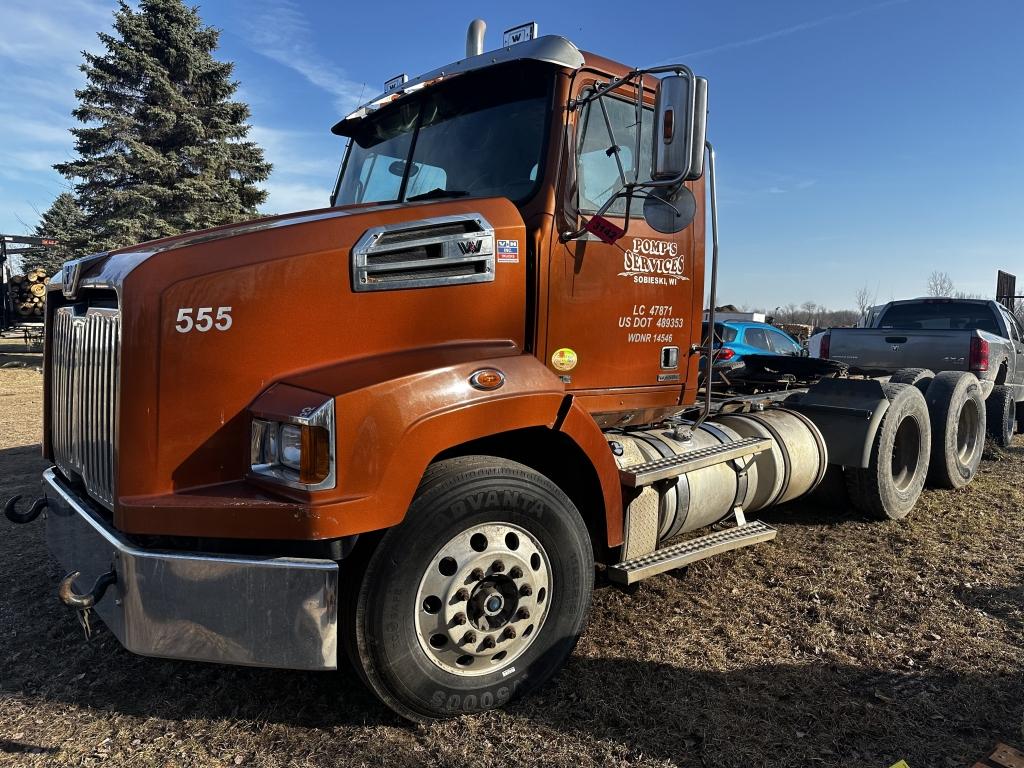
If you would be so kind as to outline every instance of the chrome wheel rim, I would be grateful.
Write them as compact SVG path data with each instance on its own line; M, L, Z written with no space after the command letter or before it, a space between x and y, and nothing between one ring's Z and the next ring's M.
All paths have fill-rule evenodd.
M417 636L423 654L444 671L461 676L472 676L488 674L508 667L533 644L547 616L552 582L550 561L539 541L525 529L511 524L488 523L471 527L452 538L434 556L420 581L415 608Z

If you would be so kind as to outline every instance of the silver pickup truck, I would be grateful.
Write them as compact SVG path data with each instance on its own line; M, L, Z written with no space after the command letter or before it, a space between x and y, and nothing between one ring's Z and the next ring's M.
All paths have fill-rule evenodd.
M915 377L943 371L969 371L977 376L987 397L993 392L1006 403L995 408L990 404L990 422L995 409L1002 420L1003 413L1008 412L1006 418L1015 420L1017 431L1024 432L1024 327L1003 305L991 300L970 299L922 298L890 302L877 312L870 328L838 328L830 330L822 341L820 356L847 364L852 372L875 376L894 375L894 380L909 381ZM990 434L999 426L998 422L990 424Z

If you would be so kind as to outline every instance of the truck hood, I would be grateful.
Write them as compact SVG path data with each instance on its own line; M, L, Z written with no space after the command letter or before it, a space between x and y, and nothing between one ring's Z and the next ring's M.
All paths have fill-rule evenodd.
M82 288L93 286L120 289L127 275L142 263L158 254L183 248L257 233L283 227L291 227L314 222L360 214L366 215L370 213L365 206L345 208L330 208L262 218L159 239L107 252L98 252L70 262L51 279L52 289L61 288L68 297L74 296ZM372 211L393 209L398 205L376 206Z
M520 212L505 198L493 198L320 210L269 218L156 241L79 261L50 283L49 313L69 304L118 310L119 369L117 486L122 497L162 494L242 480L248 470L249 406L272 385L304 375L309 388L310 373L355 360L372 361L411 351L437 349L437 364L444 365L446 345L465 344L522 352L525 332L526 236ZM370 268L356 260L357 242L382 248ZM462 281L448 277L469 262L480 272ZM415 280L393 275L409 266ZM370 269L392 270L384 281ZM392 237L392 252L377 237ZM499 237L505 250L499 260L496 247Z

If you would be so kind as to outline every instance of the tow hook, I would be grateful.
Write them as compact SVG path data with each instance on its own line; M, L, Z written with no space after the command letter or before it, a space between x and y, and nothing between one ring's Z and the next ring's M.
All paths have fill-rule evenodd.
M17 502L21 499L21 495L19 494L10 498L4 506L4 514L9 521L18 524L25 524L31 522L37 518L42 510L47 506L47 500L45 496L36 499L26 511L20 512L15 509Z
M102 599L108 587L118 582L116 573L113 569L100 575L90 590L83 594L79 594L74 591L73 582L81 573L77 571L69 574L62 580L58 589L58 596L65 605L71 608L82 611L89 610Z

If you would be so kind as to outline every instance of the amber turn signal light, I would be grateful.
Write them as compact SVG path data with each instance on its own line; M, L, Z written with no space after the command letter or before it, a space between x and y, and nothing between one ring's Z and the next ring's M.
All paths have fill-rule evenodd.
M489 391L499 388L504 384L505 378L502 372L493 368L484 368L472 373L469 379L470 385L479 390Z
M307 484L316 484L322 482L328 477L330 470L330 457L329 434L328 430L322 427L304 425L301 430L301 447L300 482Z

